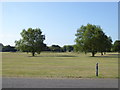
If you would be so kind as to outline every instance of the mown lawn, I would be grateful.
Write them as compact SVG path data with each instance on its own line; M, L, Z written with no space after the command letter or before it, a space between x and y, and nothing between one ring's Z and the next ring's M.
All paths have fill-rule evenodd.
M117 78L118 76L118 54L116 53L106 53L106 55L102 56L98 53L97 55L96 53L96 57L91 57L91 54L84 55L86 54L82 53L61 53L57 53L43 52L35 57L31 57L31 54L24 53L20 53L16 52L17 53L9 52L3 52L2 55L2 76L5 77L31 77L50 78L88 78L97 78L96 76L95 75L95 67L96 63L99 63L99 78Z

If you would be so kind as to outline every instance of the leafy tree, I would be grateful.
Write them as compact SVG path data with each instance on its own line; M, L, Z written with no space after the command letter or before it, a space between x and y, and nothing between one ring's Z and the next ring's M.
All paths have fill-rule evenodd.
M62 50L60 46L58 45L51 45L53 46L49 47L51 51L56 52L61 52Z
M113 45L113 51L118 52L120 52L120 40L116 40Z
M112 40L111 37L109 37L106 35L105 34L103 31L100 31L96 34L98 34L98 37L96 37L97 41L99 41L97 47L98 45L98 50L97 51L101 52L101 54L102 56L104 51L104 53L110 51L111 51L112 44Z
M112 41L111 37L106 37L106 41L104 45L105 51L104 49L104 54L106 52L110 52L112 48Z
M66 52L66 51L69 52L73 51L74 47L73 49L73 45L64 45L63 47L63 51Z
M45 49L42 51L51 51L49 47L46 45L45 44Z
M34 29L30 28L27 29L29 30L25 30L25 29L20 33L22 37L23 38L18 41L15 41L16 50L17 49L21 51L30 52L32 53L32 56L36 55L35 54L35 52L39 54L40 54L40 52L44 49L45 45L43 42L45 40L45 36L43 34L42 36L42 31L38 28Z
M93 53L92 54L93 57L98 51L102 52L107 50L108 48L105 46L109 44L110 47L111 43L111 39L105 35L105 34L102 30L100 26L93 25L91 24L86 24L88 25L84 26L83 25L78 29L76 34L75 34L77 38L75 39L76 45L74 47L76 51L84 51L85 53L89 52Z
M75 44L74 47L74 51L77 52L83 52L83 50L81 46L79 45L81 44ZM85 53L86 53L86 52L85 51Z
M63 52L66 52L67 51L66 46L65 44L62 48Z

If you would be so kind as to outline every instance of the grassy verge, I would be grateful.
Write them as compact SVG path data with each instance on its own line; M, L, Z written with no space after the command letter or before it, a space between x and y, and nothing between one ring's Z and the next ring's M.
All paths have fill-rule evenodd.
M89 52L86 56L84 53L78 53L80 54L74 53L56 53L44 52L39 55L38 55L35 57L31 57L31 54L21 53L4 52L3 54L2 52L2 73L3 77L39 77L43 78L41 77L47 78L45 77L52 78L50 77L55 78L97 78L96 76L95 75L95 67L96 63L99 63L99 78L117 78L118 76L118 54L116 53L107 53L106 55L102 56L99 54L96 55L96 57L90 57L90 56Z

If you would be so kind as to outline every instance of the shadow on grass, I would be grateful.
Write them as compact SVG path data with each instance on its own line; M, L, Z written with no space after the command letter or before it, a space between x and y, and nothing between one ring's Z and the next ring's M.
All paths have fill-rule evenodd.
M78 57L78 56L66 55L61 55L57 56L58 55L54 56L27 56L30 57Z
M95 56L93 57L100 58L120 58L120 54L104 54L106 55L99 56ZM90 57L92 57L91 55Z

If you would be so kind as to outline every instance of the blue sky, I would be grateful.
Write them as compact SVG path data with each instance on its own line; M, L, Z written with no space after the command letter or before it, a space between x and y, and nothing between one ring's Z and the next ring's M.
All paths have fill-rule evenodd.
M3 3L2 4L2 30L0 34L0 38L2 38L0 41L2 43L5 45L10 45L14 46L15 45L14 42L15 40L19 40L21 38L20 33L23 29L34 28L40 28L45 36L46 36L46 40L44 42L49 46L55 44L62 46L65 45L71 45L75 44L74 40L76 39L75 34L77 30L81 25L85 25L89 23L91 24L100 25L105 33L109 36L111 36L113 41L117 40L118 38L118 3L116 2L5 2Z

